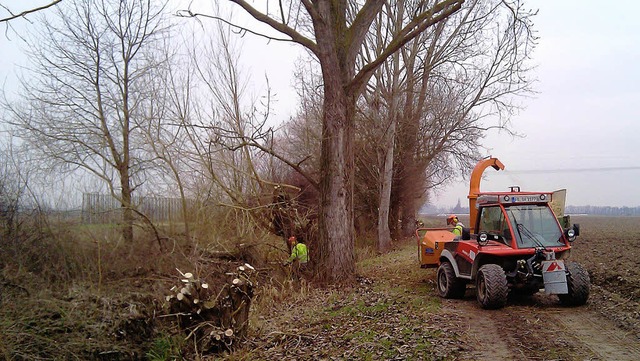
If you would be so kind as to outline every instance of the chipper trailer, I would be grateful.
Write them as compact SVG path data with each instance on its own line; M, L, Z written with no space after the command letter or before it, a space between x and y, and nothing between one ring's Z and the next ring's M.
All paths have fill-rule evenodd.
M545 294L556 294L562 304L570 306L584 305L589 297L590 283L588 274L579 264L568 260L572 243L579 234L579 225L568 226L567 218L556 214L553 210L559 201L564 209L563 193L545 192L523 192L516 185L503 192L480 192L480 181L485 168L492 167L497 170L504 169L504 165L496 158L486 158L476 165L471 175L469 192L470 228L464 228L461 236L454 235L449 228L420 228L416 230L421 268L437 268L437 291L443 298L463 298L468 284L474 284L478 301L484 309L494 309L504 307L509 295L531 295L544 289Z

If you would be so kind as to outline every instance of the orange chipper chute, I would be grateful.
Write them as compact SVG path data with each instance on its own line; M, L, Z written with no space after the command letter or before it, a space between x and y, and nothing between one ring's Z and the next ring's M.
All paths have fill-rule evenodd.
M421 228L416 230L416 235L418 242L420 264L422 268L437 268L440 264L440 256L447 243L454 241L457 237L451 232L451 228L447 227L445 228ZM504 165L496 158L488 158L479 162L475 167L471 175L469 196L470 214L470 224L473 228L476 219L475 204L479 194L479 186L482 174L485 169L490 166L497 170L504 169Z
M470 186L468 198L469 200L469 209L470 221L469 225L473 232L475 226L477 213L475 212L476 200L480 191L480 183L483 173L485 169L491 166L496 170L504 170L504 165L496 158L490 157L486 159L479 162L474 168L471 175L470 182Z

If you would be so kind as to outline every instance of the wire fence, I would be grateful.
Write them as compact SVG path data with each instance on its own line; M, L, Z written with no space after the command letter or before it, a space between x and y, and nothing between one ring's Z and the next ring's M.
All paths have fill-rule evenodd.
M122 206L120 202L110 195L106 194L92 193L84 193L82 204L82 223L87 224L96 224L117 223L121 221L122 217ZM132 204L134 208L154 222L176 222L184 220L183 213L183 206L180 198L153 197L132 197Z

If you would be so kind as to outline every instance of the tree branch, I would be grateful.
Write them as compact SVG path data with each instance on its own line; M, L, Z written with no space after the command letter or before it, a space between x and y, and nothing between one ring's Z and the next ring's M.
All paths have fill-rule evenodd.
M21 17L23 17L31 13L46 9L55 5L61 2L63 0L55 0L50 3L42 6L28 10L26 10L18 14L14 14L5 6L3 6L12 16L5 18L0 19L0 23L5 22Z
M349 30L351 36L347 51L347 56L349 60L355 59L358 53L371 24L382 7L385 1L383 0L367 0L356 16Z
M307 48L315 54L318 55L318 51L317 44L310 39L302 35L292 28L275 20L267 15L257 10L252 6L243 0L228 0L243 8L248 13L257 20L271 27L275 30L287 35L291 37L291 41L295 42L302 45Z
M278 38L266 35L241 26L235 24L230 22L223 18L217 16L199 13L194 13L189 10L180 10L176 12L176 16L181 17L203 17L213 19L221 22L233 28L238 30L238 33L248 33L265 38L269 40L287 42L293 42L293 40L289 39Z
M244 137L238 137L244 141L232 147L228 146L226 147L232 151L245 147L249 146L258 149L264 153L272 156L286 164L297 172L305 178L314 188L314 189L319 190L319 185L317 181L309 174L302 169L300 165L310 157L306 157L297 163L291 162L287 158L276 152L271 148L263 146L257 142L253 139L249 138L248 140Z
M460 9L465 0L447 0L437 4L431 9L420 14L400 31L376 59L364 66L356 75L347 87L347 93L357 92L360 87L367 82L372 73L390 56L407 43L422 33L428 27L446 19L451 15ZM436 17L431 17L438 13Z

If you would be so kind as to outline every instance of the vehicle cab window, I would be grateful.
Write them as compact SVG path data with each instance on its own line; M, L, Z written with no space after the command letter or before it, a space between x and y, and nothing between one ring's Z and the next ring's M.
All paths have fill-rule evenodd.
M517 242L518 248L530 248L554 246L560 246L564 244L562 236L562 232L554 215L549 207L545 205L515 205L504 208L512 224Z
M489 239L499 241L511 247L511 233L509 229L508 222L500 206L491 206L489 207L482 207L479 220L478 232L484 231L488 233Z

